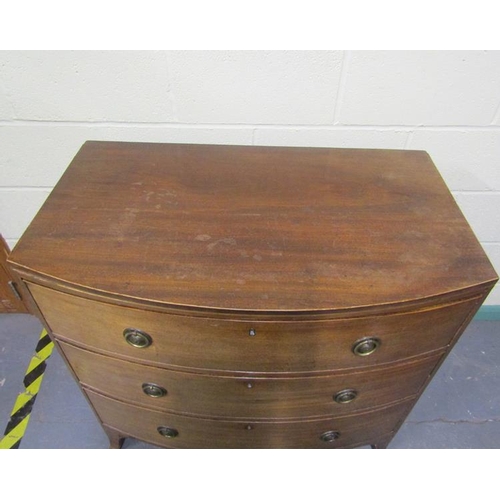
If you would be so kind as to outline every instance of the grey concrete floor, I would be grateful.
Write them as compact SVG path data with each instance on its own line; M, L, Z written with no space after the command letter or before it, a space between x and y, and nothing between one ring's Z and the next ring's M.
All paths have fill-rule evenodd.
M437 373L389 446L392 449L452 449L456 448L473 449L500 448L500 321L473 321ZM48 362L42 385L32 412L29 425L19 448L32 449L59 449L108 448L109 443L96 418L58 353L54 351ZM42 326L33 316L18 314L0 314L0 433L4 430L17 395L23 391L23 377L34 351ZM150 445L128 438L123 448L155 448Z

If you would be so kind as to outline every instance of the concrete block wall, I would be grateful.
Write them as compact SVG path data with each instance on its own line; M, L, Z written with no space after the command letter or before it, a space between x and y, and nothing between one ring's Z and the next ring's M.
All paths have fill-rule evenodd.
M0 230L11 246L15 244L83 142L90 139L132 141L413 149L428 150L498 272L500 268L500 51L180 51L86 52L0 51ZM487 299L488 305L500 305L500 286Z

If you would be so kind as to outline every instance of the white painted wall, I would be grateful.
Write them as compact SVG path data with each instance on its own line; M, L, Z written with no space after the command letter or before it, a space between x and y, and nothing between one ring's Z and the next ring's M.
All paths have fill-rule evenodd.
M108 140L379 148L424 149L431 155L498 272L500 268L500 51L271 51L49 52L0 51L0 230L11 246L15 244L83 142L90 139ZM500 286L487 299L487 304L500 304Z

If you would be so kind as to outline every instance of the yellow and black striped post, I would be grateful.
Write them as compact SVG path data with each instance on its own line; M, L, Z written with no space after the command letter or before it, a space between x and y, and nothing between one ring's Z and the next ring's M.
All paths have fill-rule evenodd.
M25 433L32 409L42 382L43 377L46 367L46 361L52 353L54 345L44 328L41 334L33 356L26 372L24 379L24 384L25 390L17 398L11 413L9 421L4 432L4 436L0 441L0 449L9 449L19 448L20 443Z

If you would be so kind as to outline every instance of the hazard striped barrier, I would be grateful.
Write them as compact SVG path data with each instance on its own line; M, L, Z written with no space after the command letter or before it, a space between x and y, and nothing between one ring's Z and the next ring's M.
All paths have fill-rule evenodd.
M25 433L36 398L39 391L46 367L46 362L52 352L54 345L45 328L41 333L38 343L35 349L35 353L28 366L24 379L24 392L20 393L16 400L3 436L0 442L0 449L13 449L18 448Z

